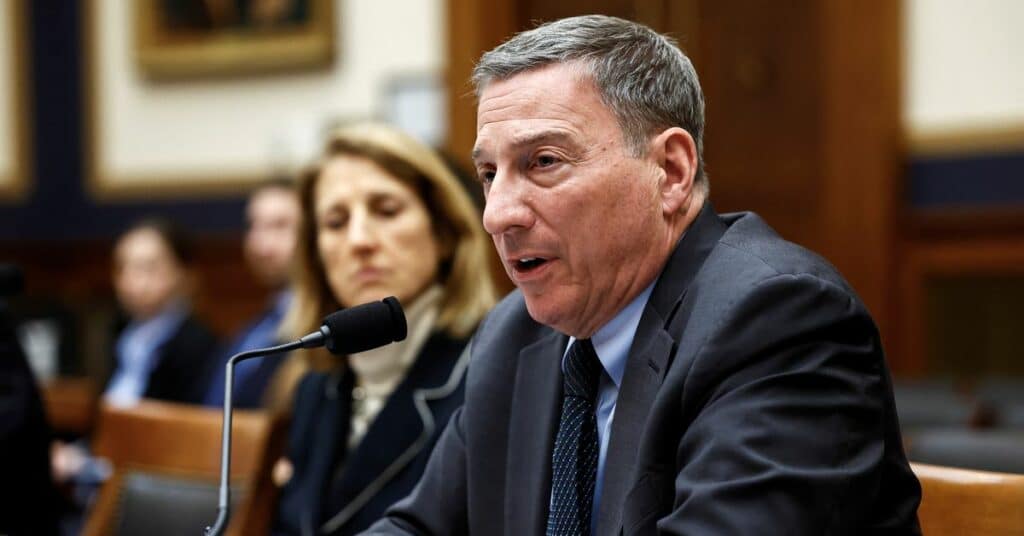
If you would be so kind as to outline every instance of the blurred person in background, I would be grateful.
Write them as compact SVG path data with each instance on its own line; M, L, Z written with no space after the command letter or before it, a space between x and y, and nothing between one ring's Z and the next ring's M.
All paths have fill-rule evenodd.
M353 534L367 527L415 486L440 432L455 409L462 404L468 352L463 352L478 322L496 300L487 265L488 247L477 213L467 193L435 152L392 127L372 124L346 127L333 134L320 161L303 176L298 189L304 217L300 229L295 286L296 297L283 326L292 338L319 328L322 317L338 308L354 306L395 295L403 305L409 326L406 341L337 360L320 349L307 354L309 366L320 371L305 374L295 393L292 422L286 456L275 468L275 480L284 485L274 526L275 534Z
M259 284L272 293L267 309L244 328L215 364L215 370L211 372L212 379L204 400L205 405L219 407L224 403L224 367L230 357L241 352L279 344L278 331L282 320L292 301L292 293L289 287L289 276L296 247L300 210L298 199L292 181L282 177L261 184L250 195L246 209L247 229L243 247L247 266ZM264 391L285 356L281 354L242 362L235 367L233 391L234 406L238 408L258 408L262 406Z
M113 285L118 302L126 317L124 327L119 330L113 350L114 368L102 395L102 402L119 407L131 407L146 398L182 403L200 403L209 381L211 355L216 346L216 337L191 313L190 300L193 278L192 271L193 251L190 237L169 221L153 218L135 224L120 236L114 247ZM80 441L70 444L55 443L52 454L53 472L58 481L71 480L81 483L93 483L104 478L104 470L89 456L86 443Z
M192 314L190 301L193 279L193 249L191 238L171 222L159 219L149 219L133 226L118 239L114 252L114 288L119 303L127 317L127 324L118 334L114 350L116 366L103 394L106 403L124 407L134 405L143 397L181 403L200 403L205 393L212 354L217 342L209 329Z

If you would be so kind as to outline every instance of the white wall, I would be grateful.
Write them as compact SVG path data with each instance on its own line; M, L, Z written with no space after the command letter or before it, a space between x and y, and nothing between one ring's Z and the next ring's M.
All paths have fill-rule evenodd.
M1017 127L1024 129L1024 0L906 0L905 27L905 54L906 62L904 122L912 136L949 131Z
M302 162L317 149L317 137L329 121L340 118L364 118L381 113L383 89L398 76L440 74L444 66L444 0L338 0L336 4L337 26L337 54L332 70L213 81L151 83L143 80L132 58L131 3L120 0L99 0L96 9L93 45L97 47L95 125L100 135L97 155L103 189L135 184L161 176L178 176L185 185L224 176L264 176L271 167Z

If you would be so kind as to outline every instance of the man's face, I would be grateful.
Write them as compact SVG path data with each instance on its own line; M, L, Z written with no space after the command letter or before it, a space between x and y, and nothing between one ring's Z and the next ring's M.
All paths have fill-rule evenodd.
M127 313L135 320L145 320L159 313L183 293L186 276L186 271L175 258L169 247L155 230L142 228L131 232L120 239L114 250L114 287L118 300Z
M474 161L487 198L482 223L494 242L509 277L522 291L532 318L576 337L589 337L653 280L664 261L668 232L658 191L664 175L651 157L633 158L614 115L602 102L595 86L572 65L556 64L489 84L480 95Z
M262 283L270 287L281 287L287 282L292 259L296 248L297 232L300 216L300 208L296 194L283 188L265 188L255 193L250 199L247 209L247 220L248 226L244 243L245 256L251 271Z

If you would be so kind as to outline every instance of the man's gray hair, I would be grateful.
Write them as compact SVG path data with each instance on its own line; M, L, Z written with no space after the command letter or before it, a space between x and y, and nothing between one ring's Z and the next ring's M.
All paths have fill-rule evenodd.
M646 26L619 18L601 15L587 15L557 20L520 33L482 56L472 75L478 98L488 84L552 64L579 62L592 78L604 102L616 116L626 143L635 157L644 155L650 136L665 128L681 127L691 135L696 144L698 163L696 182L700 189L707 190L703 159L704 101L696 72L691 62L672 39L657 33Z

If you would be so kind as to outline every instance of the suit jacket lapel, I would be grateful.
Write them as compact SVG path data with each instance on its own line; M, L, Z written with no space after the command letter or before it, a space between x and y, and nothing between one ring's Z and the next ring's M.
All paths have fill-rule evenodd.
M328 445L334 448L310 448L309 469L307 473L313 475L304 491L305 503L300 519L304 533L314 534L320 515L323 493L329 484L335 460L339 451L342 451L347 440L347 428L338 425L342 420L347 420L350 414L350 407L348 395L352 381L351 375L346 373L328 375L322 384L324 401L315 416L313 441L320 445Z
M560 410L562 376L560 362L568 340L567 336L552 331L549 335L526 347L519 354L509 428L509 446L506 485L505 534L544 534L549 507L551 475L551 458Z
M391 395L357 447L344 461L343 474L335 481L333 473L328 479L329 501L328 522L333 526L341 526L367 503L386 481L391 479L425 447L436 425L431 417L428 422L416 407L415 396L418 391L442 386L446 383L460 355L460 347L466 341L454 341L442 334L435 334L424 346L407 376ZM348 421L334 425L348 428ZM345 392L340 396L349 397L351 393ZM350 418L351 412L346 412L345 419Z
M726 229L710 204L706 203L673 252L655 286L639 323L630 352L617 399L606 460L598 518L597 533L601 535L619 535L624 498L639 475L635 475L636 455L649 410L677 348L679 332L674 335L666 330L683 298L690 283Z

